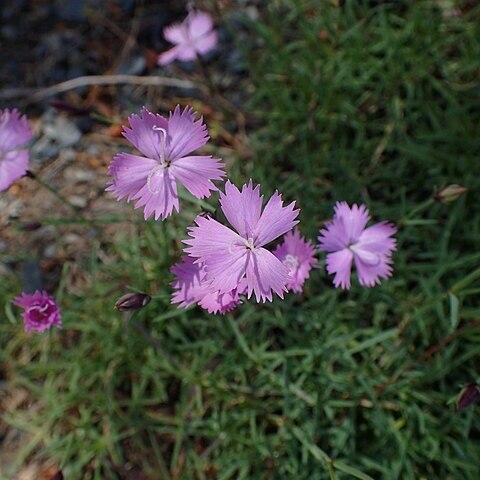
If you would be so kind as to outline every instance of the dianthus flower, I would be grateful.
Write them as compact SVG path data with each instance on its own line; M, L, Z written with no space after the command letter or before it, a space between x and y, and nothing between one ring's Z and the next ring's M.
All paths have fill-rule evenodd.
M12 300L13 304L24 309L22 316L24 321L24 328L26 332L34 331L43 332L52 327L60 327L62 326L60 309L57 304L54 298L45 292L36 291L32 294L23 293Z
M205 280L206 273L205 269L202 265L195 263L193 257L183 256L180 262L174 265L171 270L176 277L172 285L175 290L172 296L172 303L179 304L179 308L186 308L192 305L197 304L211 313L215 314L217 313L224 314L236 308L241 302L239 295L244 293L245 285L242 284L228 292L222 293L218 291L211 291L208 284Z
M119 201L126 196L128 202L136 199L135 208L144 207L144 217L146 221L153 213L155 220L164 219L172 214L174 208L178 213L179 205L177 190L177 180L193 195L198 198L210 197L210 191L218 190L211 180L221 180L225 175L222 162L209 156L190 156L191 152L205 145L209 138L206 127L201 118L195 122L195 116L190 108L185 108L181 113L178 105L168 119L160 115L149 112L146 108L142 109L140 116L134 114L129 117L130 128L124 127L123 134L145 157L122 152L114 156L107 173L112 177L106 190L112 191Z
M300 236L298 229L294 229L293 232L288 232L285 236L282 243L274 250L274 254L289 270L289 279L287 284L287 288L297 293L301 293L306 279L309 278L309 273L316 261L315 254L315 249L311 242Z
M161 54L158 59L158 65L165 65L175 60L186 61L196 60L197 56L205 54L214 49L217 44L217 33L213 28L213 21L211 16L207 13L199 11L189 13L183 22L173 24L165 28L163 32L165 39L176 46Z
M358 207L355 203L351 209L346 202L338 202L335 207L335 213L333 219L319 232L320 250L329 252L326 259L328 273L335 274L334 285L346 289L350 288L350 280L352 261L354 261L361 286L371 287L380 283L380 279L390 277L392 273L392 253L396 248L396 240L392 237L396 232L395 226L387 222L381 222L365 229L370 217L367 209L363 204Z
M27 148L24 148L26 143L30 141L32 137L32 133L29 125L26 116L22 115L15 109L11 110L5 109L0 114L0 191L4 191L16 180L24 175L27 171L29 159L29 153Z
M222 211L230 224L236 231L209 217L198 216L195 220L196 226L190 227L189 233L192 238L184 241L189 247L184 250L205 267L205 281L209 282L209 291L229 292L238 287L242 280L246 278L247 294L249 299L254 291L257 302L272 301L272 291L282 298L288 282L288 268L268 250L264 246L289 231L299 222L295 220L300 210L294 210L295 201L284 208L280 193L275 192L262 211L263 196L260 196L259 186L253 187L251 179L248 185L244 185L241 191L228 180L225 185L225 193L220 192L220 202Z

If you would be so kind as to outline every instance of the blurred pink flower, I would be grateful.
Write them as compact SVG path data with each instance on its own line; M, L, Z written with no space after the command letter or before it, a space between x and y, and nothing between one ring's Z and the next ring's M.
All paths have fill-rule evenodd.
M211 313L215 314L217 313L224 314L236 308L241 302L239 295L244 293L245 285L241 285L229 292L221 294L217 291L210 291L208 284L205 280L205 268L199 264L194 263L193 257L183 256L180 262L174 265L171 270L176 277L172 285L175 290L172 296L172 303L179 304L179 308L186 308L192 305L197 304Z
M26 332L34 331L43 332L52 327L60 327L62 326L60 309L57 304L55 299L44 291L36 291L32 294L23 293L12 300L13 304L24 309L22 316L24 321L24 328Z
M300 210L294 210L294 201L284 208L280 193L275 192L262 211L263 196L259 194L259 185L254 189L251 179L248 185L244 185L241 192L228 180L225 185L225 193L220 193L221 208L228 221L236 231L209 217L197 216L195 222L197 226L189 228L189 233L192 238L184 241L189 247L184 250L205 266L205 280L209 282L209 290L227 293L238 287L242 280L246 279L248 299L254 291L257 302L272 301L272 291L282 298L288 282L288 269L269 251L264 246L289 231L299 222L295 220Z
M4 191L16 180L24 175L28 169L29 153L26 144L30 141L33 136L26 116L22 115L15 109L11 110L5 109L0 112L0 191Z
M176 23L169 26L164 29L164 37L175 46L169 50L159 55L158 62L159 65L165 65L175 60L186 61L196 60L197 56L205 54L216 47L217 43L217 33L213 28L213 21L211 16L207 13L199 11L189 13L182 23Z
M274 254L289 270L289 279L287 284L287 288L297 293L301 293L306 279L309 278L309 273L316 261L315 254L315 249L311 242L302 237L297 228L292 231L287 233L284 237L284 241L275 249Z
M334 275L334 286L349 290L352 261L354 260L361 286L371 287L380 283L380 279L390 277L392 273L392 253L396 248L396 240L392 237L396 232L396 228L393 224L385 222L378 223L368 228L364 228L370 219L369 212L363 204L358 207L355 203L351 209L346 202L336 202L334 219L321 230L318 238L320 250L329 252L327 256L327 272Z
M177 190L177 180L196 198L210 197L210 191L218 190L211 180L221 180L225 175L222 162L209 156L190 156L191 152L205 145L209 138L206 127L201 117L197 122L191 108L185 108L181 113L178 105L168 119L160 115L151 113L144 106L140 115L132 114L129 118L130 128L124 127L123 135L145 156L140 156L122 152L114 156L107 172L112 178L107 187L107 191L112 191L119 201L127 196L127 203L136 199L135 208L144 207L144 217L146 221L153 213L155 220L164 219L172 214L174 208L178 213L179 205Z

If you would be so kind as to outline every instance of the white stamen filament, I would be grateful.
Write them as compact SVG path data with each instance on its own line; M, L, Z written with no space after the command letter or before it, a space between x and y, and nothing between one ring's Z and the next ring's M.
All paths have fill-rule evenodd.
M161 151L160 152L160 162L164 165L169 167L169 163L166 158L166 145L167 133L165 129L161 127L155 125L152 127L154 131L159 132L160 140Z

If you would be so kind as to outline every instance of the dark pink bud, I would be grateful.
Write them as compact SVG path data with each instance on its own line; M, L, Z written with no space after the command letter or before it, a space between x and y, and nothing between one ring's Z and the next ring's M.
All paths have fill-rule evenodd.
M450 203L455 201L468 191L468 188L465 187L458 184L451 184L437 191L434 195L434 200L439 203L444 204Z
M118 299L115 304L115 308L120 311L127 311L136 310L141 308L145 306L151 301L151 297L147 294L139 292L133 292L124 295Z
M462 410L475 403L480 396L480 385L473 383L469 383L462 389L457 399L456 404L458 410Z

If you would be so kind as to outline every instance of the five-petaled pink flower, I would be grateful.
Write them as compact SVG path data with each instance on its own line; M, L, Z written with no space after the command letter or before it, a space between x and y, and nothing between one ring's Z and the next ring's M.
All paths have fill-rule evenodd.
M196 304L205 309L210 313L216 314L217 313L224 314L236 308L241 302L239 295L245 292L245 281L229 292L221 293L209 290L209 282L205 281L206 272L204 267L198 263L194 263L194 258L187 256L183 256L180 262L174 265L171 270L176 277L172 285L175 290L172 296L172 303L179 304L179 308L186 308L192 305Z
M273 253L289 270L289 279L287 284L287 288L297 293L301 293L306 279L309 278L309 273L316 261L315 254L315 249L311 242L300 236L299 230L296 227L293 231L289 232L285 235L283 243L277 246Z
M216 47L217 43L217 33L213 28L213 21L211 16L207 13L199 11L197 12L190 12L182 23L176 23L169 26L164 29L164 37L175 46L169 50L161 54L158 59L158 65L165 65L175 60L186 61L196 60L197 55L202 55L207 53Z
M140 116L134 114L129 117L130 128L124 127L124 135L145 157L122 152L114 156L107 173L112 177L106 190L113 192L119 201L126 196L128 202L136 199L135 208L144 207L144 218L148 219L153 213L155 220L164 219L172 214L174 208L178 213L179 205L177 190L177 180L196 198L209 197L211 192L218 189L211 180L221 180L225 175L222 162L210 156L191 156L190 153L206 144L209 138L203 119L196 120L191 108L185 108L182 113L178 105L168 119L160 115L149 112L146 108L142 109Z
M22 316L24 321L24 328L26 332L34 331L43 332L52 327L60 327L62 326L60 309L57 304L54 298L44 291L36 291L32 294L23 293L12 300L13 304L24 309Z
M228 293L237 287L245 277L249 299L254 291L257 302L272 300L272 291L282 298L289 278L289 269L264 246L289 231L299 222L295 220L300 210L294 210L295 201L284 208L280 193L275 192L262 211L263 196L260 196L259 187L254 188L251 179L248 185L244 185L241 191L228 180L225 185L225 193L220 193L221 208L228 221L236 231L209 217L197 216L195 222L197 226L190 227L189 233L192 238L183 242L190 246L184 250L205 267L205 281L209 282L208 287L212 292Z
M393 224L386 222L378 223L370 227L365 228L370 218L369 213L364 204L358 207L355 203L351 209L346 202L338 202L335 207L335 214L332 221L327 224L320 232L318 239L320 242L319 249L329 252L326 259L328 273L335 274L334 285L346 289L350 289L350 280L352 261L354 261L361 286L372 287L380 282L381 278L387 279L392 273L392 253L396 248L396 240L392 237L396 232L396 228Z
M16 180L24 175L28 168L29 156L28 149L24 146L32 139L32 133L26 117L21 115L16 109L10 110L6 109L0 112L0 191L4 191Z

